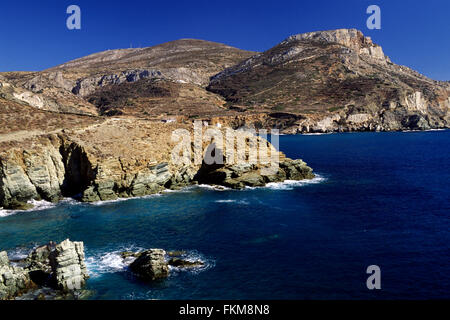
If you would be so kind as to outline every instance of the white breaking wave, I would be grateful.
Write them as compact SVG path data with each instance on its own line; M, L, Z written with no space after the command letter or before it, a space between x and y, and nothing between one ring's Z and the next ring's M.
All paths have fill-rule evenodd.
M301 133L301 135L326 135L333 134L333 132L327 132L323 133L317 132L319 133Z
M110 252L100 256L87 257L85 261L88 272L91 277L95 278L101 275L101 274L118 272L125 271L128 264L126 264L124 259L121 257L120 252Z
M402 130L401 132L407 133L412 132L427 132L442 131L446 131L449 129L428 129L426 130Z
M196 250L193 250L189 251L185 251L185 253L180 257L184 260L191 262L195 262L199 261L203 263L203 265L189 268L181 268L170 266L169 265L169 270L172 274L175 273L175 274L181 272L189 272L195 274L199 274L197 273L203 272L212 268L215 267L215 260L206 257L197 251Z
M216 185L200 184L201 185L197 185L196 187L204 189L207 189L217 191L222 191L231 190L233 189L224 186Z
M29 255L32 250L32 248L22 247L17 247L17 248L10 250L9 249L7 253L10 260L18 260L25 259Z
M60 204L66 203L67 204L78 204L79 202L71 198L65 198L56 203L49 202L44 200L30 200L26 203L33 205L33 208L26 210L12 210L4 209L0 208L0 217L4 217L8 216L22 212L29 212L40 211L53 208Z
M123 252L134 252L143 251L143 248L134 246L130 246L108 252L98 253L91 256L87 256L85 260L87 269L90 276L94 278L106 273L111 273L122 272L126 270L129 264L130 264L136 259L133 257L129 257L124 259L121 254Z
M316 177L312 179L298 180L286 180L282 182L277 182L269 183L265 186L261 188L265 188L275 190L292 190L296 187L300 187L312 184L316 184L321 183L327 179L325 177L316 174Z
M16 210L0 209L0 217L4 217L18 213L22 212L35 211L39 211L55 207L58 203L54 203L43 200L38 201L36 200L31 200L26 203L33 205L33 208L32 208L28 210Z
M248 201L244 200L237 200L227 199L225 200L217 200L214 202L219 203L232 203L244 205L248 205L249 203Z

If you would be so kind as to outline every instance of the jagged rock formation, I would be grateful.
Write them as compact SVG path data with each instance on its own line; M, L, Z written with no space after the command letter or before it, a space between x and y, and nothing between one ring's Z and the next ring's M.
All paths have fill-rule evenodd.
M84 247L83 242L72 242L68 239L55 246L55 249L49 254L50 265L58 288L64 291L78 290L83 287L88 276L88 275L84 261Z
M0 300L13 299L23 294L28 294L32 299L43 289L50 291L52 296L71 297L75 291L82 289L88 276L84 260L84 249L83 242L72 242L68 239L58 244L52 242L34 249L25 259L16 261L12 264L9 260L6 251L0 252Z
M381 47L373 43L371 39L354 29L329 30L292 36L266 52L254 56L212 77L208 89L225 97L231 105L241 106L242 111L250 110L263 112L282 113L292 121L282 124L285 133L382 130L386 131L397 130L444 128L449 126L450 91L447 83L431 80L408 68L394 64L384 53ZM276 119L268 119L268 123L281 123Z
M32 288L33 284L28 273L20 267L11 266L6 252L2 251L0 254L0 300L10 299Z
M163 249L150 249L149 250L142 252L139 256L134 262L130 264L130 270L134 272L137 275L147 280L154 280L166 278L168 276L169 272L168 264L165 259L166 253Z
M167 278L170 270L169 266L180 269L185 269L200 268L205 266L204 262L200 260L189 260L184 257L185 252L177 251L167 252L162 249L150 249L140 252L122 252L121 256L126 264L129 258L133 261L129 264L129 268L134 274L143 279L152 281Z
M167 188L177 189L197 182L196 176L201 166L194 163L184 165L172 163L172 151L177 144L171 140L172 132L177 129L193 130L190 126L174 123L167 124L142 120L124 119L109 119L109 120L74 130L66 130L51 134L32 136L20 143L9 141L0 144L0 207L12 209L29 209L27 201L31 199L53 201L57 201L63 197L75 197L84 202L143 196L160 192ZM260 167L250 167L244 174L259 174ZM281 181L290 177L283 174L269 179ZM251 185L251 181L247 179L246 185ZM298 178L308 178L311 176L305 175ZM281 158L285 157L280 153Z
M222 165L210 166L206 165L202 166L195 177L200 183L220 185L235 189L241 189L247 187L263 186L268 183L289 180L296 180L311 179L315 176L313 173L311 168L307 166L307 164L301 160L293 160L285 157L279 164L279 169L275 172L270 172L264 173L264 165L250 164Z

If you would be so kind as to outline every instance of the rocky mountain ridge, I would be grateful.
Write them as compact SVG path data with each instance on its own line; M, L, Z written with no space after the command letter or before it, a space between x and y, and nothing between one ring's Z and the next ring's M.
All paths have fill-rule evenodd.
M146 79L166 81L176 83L180 88L187 84L196 86L202 95L209 95L203 89L208 83L211 76L245 58L255 53L241 50L217 43L202 40L182 39L147 48L110 50L94 54L39 72L7 72L0 75L0 94L40 109L58 112L83 113L94 115L99 115L96 106L91 104L85 97L99 89L124 83L131 83ZM5 91L6 86L11 90Z
M447 128L449 123L450 87L448 82L434 81L406 67L394 64L385 54L382 48L355 28L304 33L291 36L276 46L262 53L244 51L221 44L201 40L183 39L147 48L111 50L93 54L40 72L0 73L0 94L6 98L44 110L78 114L144 117L157 118L163 116L193 119L200 118L208 121L220 117L225 123L281 129L285 133L322 132L415 130ZM255 117L266 120L254 122ZM156 90L149 94L147 90Z
M341 29L328 31L314 32L292 36L266 52L254 56L212 77L208 90L221 95L231 104L240 105L246 110L250 109L268 113L276 111L284 113L286 118L291 113L292 125L281 128L288 133L355 131L384 131L441 128L447 128L449 124L450 93L448 83L432 80L406 67L394 64L384 53L381 47L373 43L371 39L355 29Z

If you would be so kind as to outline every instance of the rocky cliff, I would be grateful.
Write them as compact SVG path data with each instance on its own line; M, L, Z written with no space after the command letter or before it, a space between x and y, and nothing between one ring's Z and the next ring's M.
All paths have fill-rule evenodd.
M28 136L22 141L11 139L0 143L0 207L11 209L27 209L31 206L27 203L30 199L53 201L57 201L63 197L73 197L86 202L113 200L118 198L137 197L157 193L169 188L174 189L192 184L205 182L197 172L206 165L193 163L179 164L172 161L172 151L176 144L171 138L174 131L181 128L191 133L192 127L186 124L166 123L144 120L115 118L77 129L70 130L66 129L49 134L40 134ZM258 181L249 179L245 180L241 175L257 174L262 168L256 164L234 174L234 179L242 179L242 184L236 184L236 189L246 185L263 185L268 182L295 179L312 178L311 169L307 174L294 177L283 174ZM209 183L232 186L228 183L217 180ZM293 161L280 154L280 159L285 162ZM225 163L224 169L232 166ZM206 141L204 147L209 146Z
M11 265L7 253L3 250L0 254L0 300L10 299L34 287L34 286L29 275L26 271L21 268L17 267Z

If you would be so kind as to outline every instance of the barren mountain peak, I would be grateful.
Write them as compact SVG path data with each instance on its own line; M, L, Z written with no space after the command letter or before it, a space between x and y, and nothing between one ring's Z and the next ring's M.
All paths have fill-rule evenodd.
M7 99L25 103L36 108L55 112L86 113L91 115L160 117L165 116L212 119L238 127L246 123L257 122L259 126L278 127L288 132L314 132L360 130L387 130L440 128L449 126L450 83L432 80L406 67L392 63L380 47L358 30L351 28L311 32L293 35L267 51L260 53L242 50L219 43L196 39L184 38L149 47L109 50L93 54L41 72L27 73L4 73L0 92Z
M406 67L392 63L379 46L357 29L336 29L338 30L318 31L293 35L274 47L221 72L212 78L208 89L225 97L229 104L237 104L243 109L283 112L285 119L290 112L294 130L305 131L388 130L446 127L448 120L448 112L450 104L449 91L446 85L430 79Z

